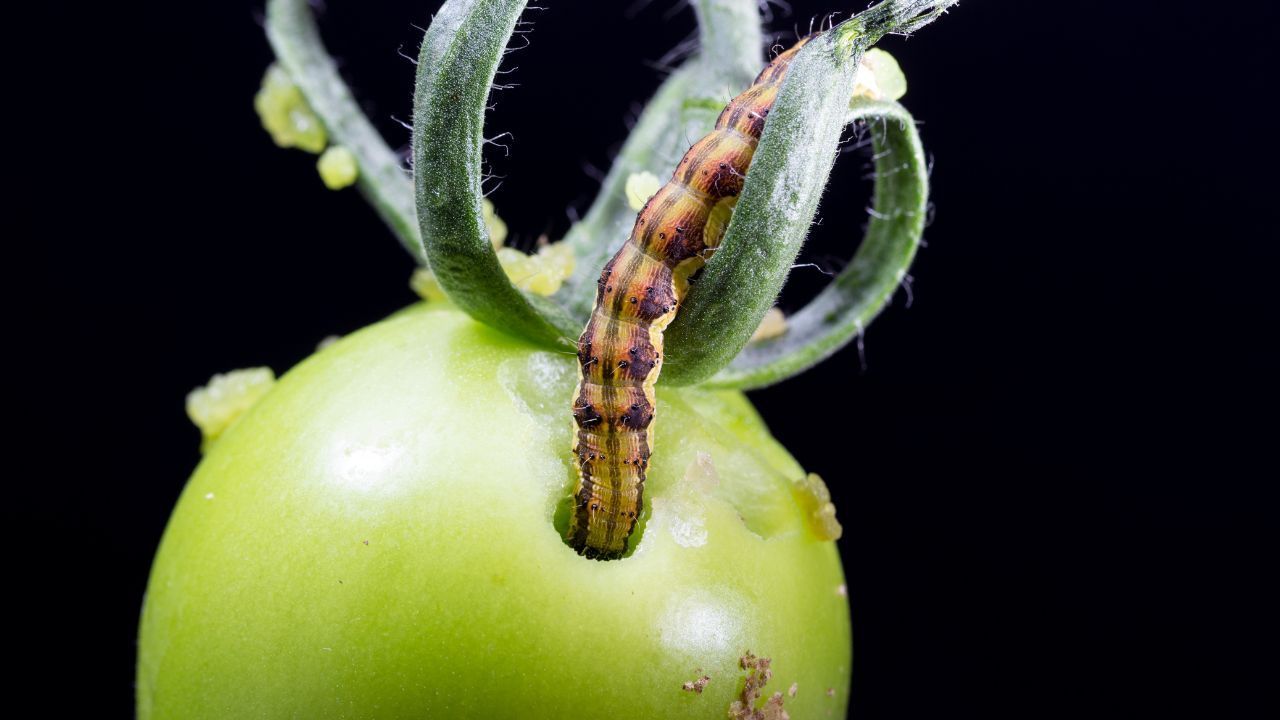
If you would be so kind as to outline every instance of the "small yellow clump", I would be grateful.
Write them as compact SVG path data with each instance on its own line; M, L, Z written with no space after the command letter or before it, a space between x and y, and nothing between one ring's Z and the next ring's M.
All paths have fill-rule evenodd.
M186 411L188 416L203 434L202 451L206 448L230 427L255 403L270 390L275 381L274 373L268 366L235 370L224 374L215 374L205 386L194 389L186 396Z
M767 311L761 322L749 340L749 342L757 342L778 337L786 333L789 328L784 314L779 308L775 307Z
M344 146L335 145L328 148L319 158L317 162L317 169L324 184L329 190L338 190L351 186L356 182L359 172L357 160L352 152Z
M276 64L272 64L265 73L260 88L254 99L254 106L263 126L270 134L275 144L284 148L295 147L311 153L319 153L327 146L328 138L325 129L306 101L299 89L285 71Z
M482 218L491 242L495 249L502 247L508 234L508 228L506 224L497 214L493 202L486 198L482 202Z
M651 172L643 171L644 172L630 174L625 183L625 192L630 208L637 212L642 209L644 205L661 187L661 183L658 177Z
M878 48L871 48L862 57L855 79L854 98L867 98L875 100L888 100L895 101L904 96L907 90L907 81L899 64L891 54Z
M831 500L830 492L822 478L815 473L810 473L804 478L793 483L793 493L806 517L807 524L814 535L823 540L838 540L842 534L842 527L836 518L836 509Z
M527 255L513 248L502 247L497 252L499 261L514 285L537 295L549 296L558 291L562 284L573 272L575 265L575 259L572 249L566 242L546 243L534 255Z
M720 199L711 209L706 226L703 233L704 241L710 249L719 245L727 231L738 197L732 196Z
M447 300L447 296L440 285L434 274L428 267L417 267L410 278L410 287L419 297L428 302L435 302Z
M530 255L503 245L508 233L507 225L496 213L493 203L486 199L482 203L483 220L500 264L511 282L519 288L538 295L549 296L558 291L563 283L574 271L575 259L571 246L563 242L543 244L535 254ZM417 268L409 281L413 291L426 301L444 300L447 296L429 268Z

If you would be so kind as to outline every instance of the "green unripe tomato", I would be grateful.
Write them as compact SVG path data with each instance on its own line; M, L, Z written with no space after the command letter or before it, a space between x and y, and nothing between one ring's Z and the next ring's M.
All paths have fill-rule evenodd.
M803 498L803 470L769 434L742 394L660 387L645 521L632 556L607 563L580 558L561 539L573 479L571 397L577 375L573 354L540 351L478 324L444 303L412 308L333 344L293 369L210 447L175 508L154 564L141 622L137 690L139 718L723 718L744 687L739 658L749 651L772 660L773 675L760 700L780 691L792 718L843 717L848 695L851 627L836 544L819 536ZM704 675L710 678L700 693L683 687Z

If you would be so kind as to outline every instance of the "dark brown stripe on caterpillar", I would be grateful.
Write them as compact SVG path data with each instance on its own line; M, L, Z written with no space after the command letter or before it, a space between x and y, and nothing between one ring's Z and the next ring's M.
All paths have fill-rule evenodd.
M711 223L718 204L721 215L739 194L765 122L790 62L808 37L774 59L747 90L735 97L719 115L713 131L689 148L668 182L642 208L628 240L606 265L598 281L595 307L577 345L581 374L572 410L577 427L574 449L579 472L567 542L586 557L609 559L623 556L642 508L644 480L651 452L650 428L655 412L654 386L661 369L663 336L687 290L689 277L696 272L719 244L725 223Z

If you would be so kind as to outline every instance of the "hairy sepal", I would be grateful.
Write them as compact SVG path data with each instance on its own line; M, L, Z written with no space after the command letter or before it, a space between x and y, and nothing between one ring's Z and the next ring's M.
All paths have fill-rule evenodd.
M451 300L475 319L497 329L544 346L571 346L581 325L554 303L514 287L500 264L483 223L482 158L485 109L493 78L527 0L449 0L437 13L425 37L420 54L415 88L413 142L415 195L418 219L431 269Z
M770 115L721 247L691 289L681 311L668 330L664 382L684 385L706 381L738 355L775 301L813 221L834 160L846 120L857 68L866 45L855 44L850 53L837 47L836 38L828 32L807 44L794 59Z
M706 383L714 387L748 389L770 385L801 373L826 358L862 334L874 318L885 308L903 281L919 247L926 220L928 197L928 168L914 120L904 107L894 102L859 99L851 103L849 122L863 122L871 136L876 172L873 207L864 238L850 264L804 308L787 319L787 331L775 338L747 345L735 359Z

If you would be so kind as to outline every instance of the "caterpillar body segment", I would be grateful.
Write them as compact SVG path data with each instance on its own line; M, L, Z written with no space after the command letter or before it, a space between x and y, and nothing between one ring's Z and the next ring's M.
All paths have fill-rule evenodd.
M605 267L599 279L594 309L577 345L581 376L572 406L576 429L574 449L579 475L567 538L571 547L589 558L611 559L623 556L642 509L644 480L651 453L650 429L655 415L654 386L661 370L664 331L674 318L688 288L688 278L704 264L723 238L728 213L740 192L768 115L792 59L808 37L775 58L757 77L751 86L732 100L719 115L712 132L694 144L683 157L669 181L642 207L627 241Z

